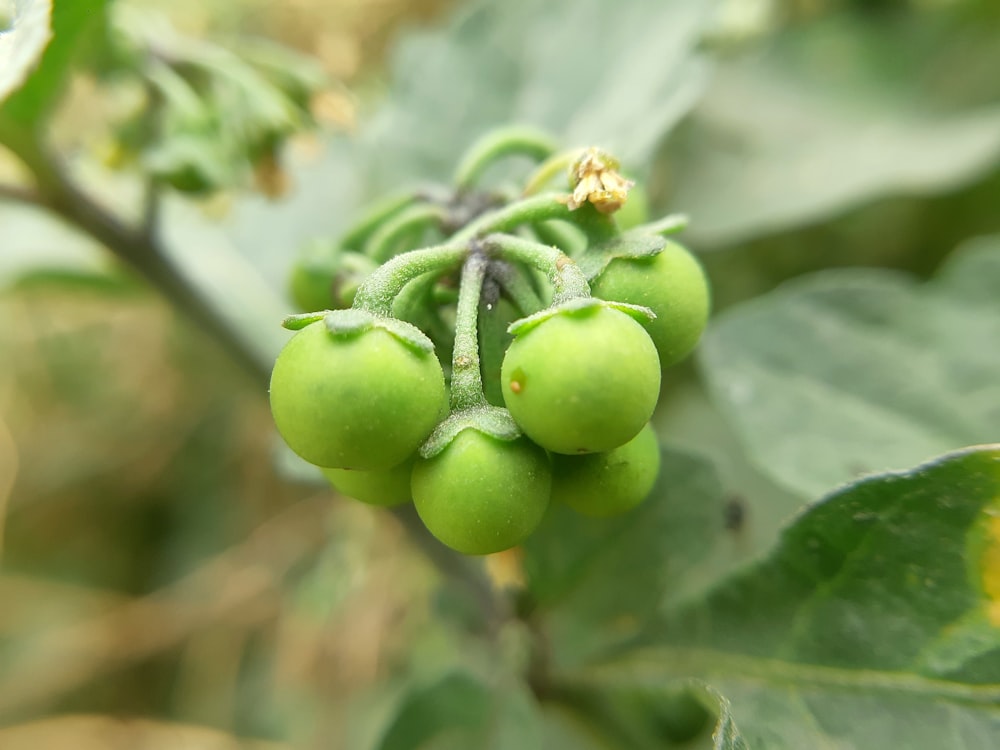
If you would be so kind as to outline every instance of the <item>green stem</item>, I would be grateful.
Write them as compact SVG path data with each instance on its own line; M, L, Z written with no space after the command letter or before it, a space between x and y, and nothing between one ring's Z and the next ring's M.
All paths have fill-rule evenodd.
M460 190L466 190L472 187L489 167L501 159L513 155L524 155L537 160L547 159L555 150L556 146L549 136L534 129L516 126L493 131L472 145L459 164L454 177L454 182Z
M524 197L536 195L542 190L560 174L567 180L570 166L580 157L581 149L575 149L554 154L541 164L537 168L529 177L522 193Z
M360 251L371 236L381 225L402 211L418 202L419 196L412 191L392 196L376 204L368 211L340 237L339 245L343 248Z
M472 252L463 265L456 316L451 392L451 405L453 412L485 406L487 401L484 395L480 362L478 331L478 313L480 297L488 259L480 252Z
M368 277L359 288L355 297L353 307L373 314L387 317L391 317L393 301L406 284L418 276L435 271L443 271L461 262L469 253L468 242L451 242L447 244L407 252L395 257L381 266Z
M395 255L401 241L407 234L422 231L432 226L439 225L444 220L446 213L442 207L434 204L418 203L407 207L384 222L372 233L364 246L364 254L378 263L383 263Z
M442 320L439 308L434 298L435 287L440 276L439 272L430 272L411 280L400 292L393 301L392 310L393 317L409 322L424 331L433 341L440 357L451 350L453 337L451 327Z
M531 228L540 241L547 244L556 246L569 255L574 257L583 251L586 241L586 237L573 230L573 225L564 222L552 221L534 223Z
M548 193L518 201L480 216L454 235L453 240L458 241L469 240L497 232L506 232L526 224L533 224L551 219L562 219L575 222L575 213L566 206L567 194Z
M493 234L484 239L484 246L491 254L507 259L531 265L545 272L553 288L553 297L552 304L556 305L571 299L590 296L589 285L582 271L572 259L556 247L545 245L511 235Z
M69 177L53 154L41 143L33 139L25 139L19 145L18 155L35 178L39 204L67 223L97 241L168 299L175 309L191 321L196 329L207 334L221 345L222 349L264 388L268 383L272 362L264 360L247 339L241 337L231 328L212 304L192 287L189 282L169 260L158 236L146 232L144 227L135 228L125 224L79 188Z
M522 316L528 316L540 310L545 306L522 267L501 261L496 261L491 267L491 276L497 280L507 296L517 308Z

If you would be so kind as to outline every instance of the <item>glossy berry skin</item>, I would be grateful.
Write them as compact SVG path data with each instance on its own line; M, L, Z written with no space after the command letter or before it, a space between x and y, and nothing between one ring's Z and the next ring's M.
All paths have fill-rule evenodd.
M429 531L443 543L464 554L479 555L501 551L519 544L533 532L540 522L550 501L551 473L548 457L544 450L523 437L510 441L503 441L474 429L465 429L442 452L429 459L419 459L412 473L411 488L416 510Z
M411 500L410 482L412 470L416 457L414 456L397 466L386 470L363 471L348 469L325 468L321 471L333 487L342 494L370 505L388 507L404 504Z
M322 321L306 326L290 340L278 357L271 376L270 403L276 426L290 448L307 461L321 467L380 470L396 467L414 453L447 410L447 397L442 369L433 353L417 352L380 327L357 333L331 335Z
M643 324L656 346L662 367L666 368L684 359L695 347L706 325L710 309L710 296L708 284L702 268L694 256L679 244L670 241L662 252L650 258L615 258L591 284L591 290L595 297L650 307L657 317Z
M610 451L579 456L554 455L552 499L556 502L562 502L582 514L594 517L607 517L626 512L641 503L649 494L655 483L660 464L660 453L655 433L648 423L636 437L624 445Z
M624 444L634 437L650 419L659 396L660 366L655 347L643 327L627 314L608 307L595 306L579 310L560 312L517 336L508 349L501 370L503 397L508 410L526 435L541 446L556 453L573 454L607 451Z

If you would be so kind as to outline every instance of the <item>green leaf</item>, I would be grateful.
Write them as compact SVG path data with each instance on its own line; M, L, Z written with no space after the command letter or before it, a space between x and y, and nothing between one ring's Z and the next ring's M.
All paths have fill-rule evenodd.
M966 103L931 100L928 81L961 79L973 61L958 62L954 69L940 70L943 48L949 51L981 35L975 28L953 29L943 36L921 27L918 14L901 12L902 20L863 21L846 13L783 32L766 50L721 63L682 137L676 139L665 171L673 187L669 205L693 216L689 236L693 243L721 245L821 219L884 195L941 193L984 175L1000 158L1000 106L995 96ZM997 47L995 34L978 45L985 55ZM984 58L974 64L992 70Z
M1000 737L1000 444L963 450L904 473L874 476L842 489L812 506L787 528L771 555L720 585L705 599L675 606L647 634L646 646L591 670L586 677L601 684L657 684L691 677L707 681L731 704L731 721L751 748L835 747L844 750L885 747L971 749L996 747Z
M901 468L961 446L1000 439L1000 346L1000 236L971 243L957 251L935 281L922 285L910 276L892 272L859 269L828 271L792 282L773 293L722 314L711 327L700 349L700 362L719 407L731 418L757 465L779 482L809 498L862 473Z
M49 113L61 94L68 70L81 43L105 31L107 0L17 0L14 28L0 38L0 100L5 100L0 108L0 136L6 141L15 136L10 130L36 128ZM44 55L30 77L26 76L44 50Z
M553 504L540 527L524 544L524 566L527 577L527 596L535 612L544 616L555 663L573 663L635 635L665 600L674 585L710 554L715 537L722 531L723 492L711 466L702 460L674 451L662 451L660 476L649 498L634 510L615 518L595 519L584 517L559 504Z
M501 3L478 0L466 5L445 30L412 35L402 40L393 63L394 83L385 107L363 132L368 147L369 175L373 194L399 184L400 178L447 178L455 167L456 155L484 133L501 123L514 122L548 131L568 145L601 145L630 165L642 168L669 128L692 107L704 84L705 66L695 50L716 3L696 1L609 3L598 0L554 0L542 5L526 0Z
M541 717L528 691L520 685L506 684L491 688L467 674L453 672L428 685L417 687L404 699L377 746L378 750L454 749L481 748L485 750L531 750L541 747Z
M0 101L5 99L23 84L40 59L51 37L50 18L52 10L51 0L16 0L14 4L14 18L10 28L0 34Z

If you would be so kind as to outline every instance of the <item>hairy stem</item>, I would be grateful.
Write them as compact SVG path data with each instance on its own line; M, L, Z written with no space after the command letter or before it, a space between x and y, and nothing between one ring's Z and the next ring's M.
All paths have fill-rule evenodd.
M534 266L546 273L553 288L553 297L552 304L556 305L571 299L590 296L589 285L583 273L574 261L556 247L546 245L511 235L501 234L491 234L483 242L484 247L492 254L502 258Z
M421 275L436 271L442 271L461 262L469 252L468 242L450 242L447 244L410 251L397 256L381 266L364 281L356 293L353 307L378 315L391 316L393 300L411 280Z
M490 269L490 276L498 281L504 292L517 308L522 316L527 316L539 311L545 306L522 267L502 261L494 261Z
M394 256L398 247L408 234L418 232L422 233L426 228L440 224L445 219L445 211L443 207L427 203L417 203L404 209L380 226L369 238L364 247L364 254L381 264Z
M461 189L467 189L473 186L491 165L510 155L523 155L538 160L547 159L554 151L556 146L549 136L534 129L516 126L493 131L473 145L462 160L455 173L454 182Z
M451 388L451 407L454 412L486 405L481 372L478 333L478 308L487 263L487 259L479 252L472 252L463 266L456 317Z

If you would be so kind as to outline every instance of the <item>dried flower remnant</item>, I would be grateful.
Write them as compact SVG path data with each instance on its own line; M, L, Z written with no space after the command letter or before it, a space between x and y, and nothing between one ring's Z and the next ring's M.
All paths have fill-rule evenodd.
M570 182L574 192L566 202L570 210L575 210L588 201L602 214L611 214L618 210L627 200L628 192L635 182L623 178L618 171L620 164L615 158L596 148L587 148L570 167Z

